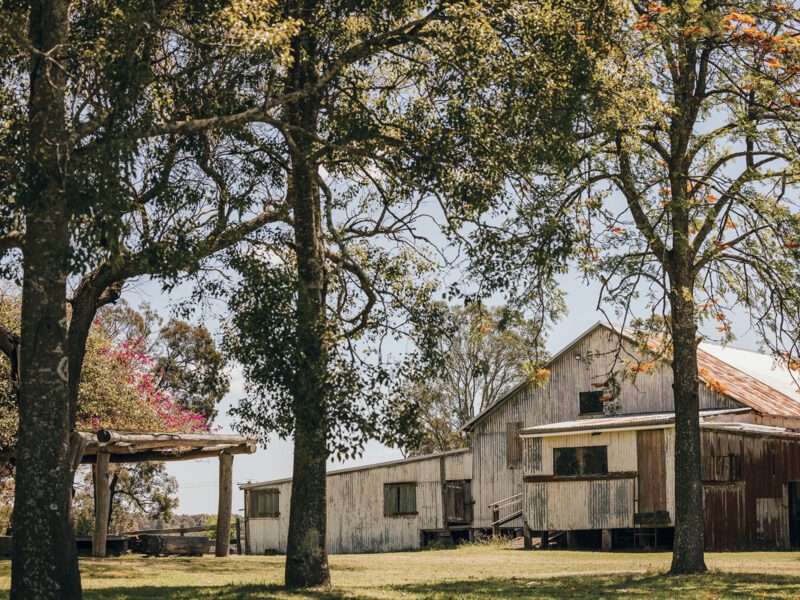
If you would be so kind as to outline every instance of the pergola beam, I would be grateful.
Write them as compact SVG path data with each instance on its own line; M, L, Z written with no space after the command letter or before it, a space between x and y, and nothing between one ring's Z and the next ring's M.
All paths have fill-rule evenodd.
M161 450L155 449L143 450L133 454L108 452L111 463L163 462L168 462L218 457L224 452L232 455L241 454L253 454L256 449L256 443L247 443L234 446L226 445L207 448L198 448L185 450L172 448ZM95 464L97 455L88 454L83 457L83 464Z

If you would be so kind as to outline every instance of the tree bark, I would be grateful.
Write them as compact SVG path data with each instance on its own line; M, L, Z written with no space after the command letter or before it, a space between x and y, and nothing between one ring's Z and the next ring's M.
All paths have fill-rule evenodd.
M66 74L60 66L68 40L68 18L69 0L32 0L30 4L29 40L31 47L28 140L28 155L25 176L26 188L21 198L26 220L26 228L23 246L23 288L22 292L19 412L15 493L11 596L20 599L81 598L81 587L71 516L72 468L70 446L70 424L67 394L67 321L66 288L69 248L67 185L68 141L65 107Z
M697 329L695 317L695 306L690 283L684 285L678 284L671 292L673 356L673 387L676 425L675 430L675 532L671 572L675 574L698 573L707 571L704 561L704 527L703 496L701 474L701 444L699 418L699 403L697 353Z
M325 255L320 192L317 180L317 165L310 160L314 146L312 135L317 130L318 98L312 94L286 107L288 120L292 127L290 136L291 174L289 185L289 198L293 209L298 281L297 310L297 379L292 391L295 422L293 476L285 574L286 585L294 587L326 586L330 584L326 540L326 464L328 456L327 446L326 379L328 360L325 338L327 328ZM288 76L288 90L293 91L316 85L318 77L315 64L316 43L309 29L305 28L292 42L293 65ZM298 3L297 14L302 19L313 18L313 1Z

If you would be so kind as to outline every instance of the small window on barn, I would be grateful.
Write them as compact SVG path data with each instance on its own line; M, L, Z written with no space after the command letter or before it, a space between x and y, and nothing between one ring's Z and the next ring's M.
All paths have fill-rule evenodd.
M522 441L518 433L523 426L522 422L517 421L507 423L506 439L507 453L507 464L508 468L513 468L520 467L522 462Z
M602 399L604 392L601 390L597 391L579 392L579 415L588 415L603 414L603 403Z
M279 505L279 500L280 494L278 489L268 489L266 490L250 490L249 495L249 516L255 518L276 517L280 516Z
M591 446L589 447L559 448L553 449L554 475L562 476L604 475L608 473L607 446Z
M384 516L394 516L413 515L417 514L416 501L416 482L404 482L402 483L390 483L384 484Z
M701 473L703 482L715 483L733 482L741 480L740 465L740 457L737 455L729 455L727 456L703 456L701 462Z

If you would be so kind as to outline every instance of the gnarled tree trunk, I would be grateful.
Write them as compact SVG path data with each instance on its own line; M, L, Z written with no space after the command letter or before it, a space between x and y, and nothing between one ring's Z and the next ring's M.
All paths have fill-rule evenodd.
M317 177L317 165L310 158L313 151L313 134L317 129L318 99L314 93L288 106L288 121L292 124L290 149L292 170L289 185L289 197L293 210L298 277L297 322L297 378L292 391L295 422L293 476L285 574L286 585L296 587L330 585L326 542L326 488L327 436L326 379L328 360L325 337L327 332L325 254L320 193ZM289 74L289 91L302 90L315 85L318 77L315 64L316 42L307 27L292 43L293 65ZM304 2L298 8L298 16L304 20L312 17L313 2Z
M61 60L68 41L68 0L33 0L30 5L29 41L33 49L30 60L29 153L26 171L26 189L22 199L26 220L26 230L23 245L23 290L22 294L19 411L15 500L13 519L12 599L80 598L81 588L71 517L71 489L73 469L70 447L70 422L67 392L68 373L66 283L68 271L69 244L67 187L68 149L65 109L66 75L62 69Z
M676 424L675 431L675 531L671 572L676 574L705 572L706 568L704 561L704 527L703 496L701 474L701 446L699 416L699 388L697 357L697 328L695 318L695 308L691 283L674 286L671 292L673 356L672 367L674 380L673 385Z

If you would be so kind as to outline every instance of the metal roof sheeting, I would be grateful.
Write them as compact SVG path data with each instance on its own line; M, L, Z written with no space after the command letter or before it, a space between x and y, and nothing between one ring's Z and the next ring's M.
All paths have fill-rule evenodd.
M707 383L711 378L724 386L726 395L763 414L778 416L800 416L800 401L785 394L771 386L735 367L706 351L698 348L698 367L705 370L707 374L703 375L701 370L700 378Z
M567 434L576 433L584 434L594 431L614 429L636 429L661 426L665 428L673 425L675 418L674 413L648 413L643 414L582 419L536 426L523 429L519 432L522 437L537 437L563 433ZM729 414L739 414L750 411L749 407L742 409L730 409L701 411L701 418Z

